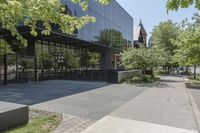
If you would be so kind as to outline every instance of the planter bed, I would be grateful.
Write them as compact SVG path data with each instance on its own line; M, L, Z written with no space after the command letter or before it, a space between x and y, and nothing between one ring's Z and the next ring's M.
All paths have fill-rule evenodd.
M190 79L185 79L185 85L187 88L196 89L200 89L200 83L196 83L189 80Z
M0 100L0 132L6 129L17 126L22 125L28 123L28 106L24 105L17 104L5 102L1 102Z

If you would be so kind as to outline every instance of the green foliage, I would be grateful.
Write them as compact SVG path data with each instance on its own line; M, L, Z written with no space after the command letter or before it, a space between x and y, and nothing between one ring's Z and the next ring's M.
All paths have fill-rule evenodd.
M20 22L21 23L25 26L27 26L31 28L31 33L33 36L37 36L37 33L38 34L36 30L37 24L38 22L42 23L43 29L42 34L47 35L49 35L52 29L51 28L51 24L55 24L59 26L61 31L66 34L72 34L75 29L79 29L91 22L95 22L95 18L87 15L79 17L69 15L64 13L65 9L64 5L60 4L60 0L1 0L0 3L0 24L1 24L0 28L6 29L6 30L10 31L13 36L16 36L17 39L21 41L22 44L26 45L27 41L21 36L17 29L17 28ZM90 0L69 0L72 2L81 6L84 11L87 10L87 5ZM99 3L104 4L109 4L107 3L111 0L98 0Z
M99 63L100 58L99 54L88 52L79 52L81 53L71 52L67 51L65 54L65 58L66 66L69 68L73 68L88 67L94 67L100 64Z
M78 53L67 51L66 50L65 57L65 61L63 61L67 63L66 66L67 64L67 68L79 68L80 66L80 55L79 57Z
M125 83L131 84L134 83L151 83L155 82L159 80L159 78L151 75L142 75L138 76L135 76L131 78L125 80Z
M102 31L101 31L97 37L96 38L98 43L106 45L110 45L110 46L121 50L127 42L124 38L122 33L121 32L114 29L106 29Z
M195 23L190 23L184 26L181 31L178 37L175 41L176 44L178 48L176 51L176 56L175 54L176 59L179 63L181 65L191 65L200 64L200 37L199 39L200 33L200 25L199 21L198 21L200 17L195 16L197 17Z
M0 39L0 58L4 56L3 55L7 53L10 54L14 53L12 49L10 44L6 41L4 39Z
M191 72L184 71L182 72L178 73L181 75L191 75Z
M155 71L155 74L158 75L163 75L167 74L166 71L160 70Z
M12 129L5 132L3 133L48 133L52 131L61 121L62 120L62 116L57 114L53 114L55 115L50 115L39 118L36 118L34 119L26 125Z
M175 54L175 50L177 49L176 43L175 45L174 40L176 40L178 36L180 31L179 26L178 26L170 20L169 20L165 22L161 22L158 26L155 26L152 32L152 41L153 45L159 49L162 49L167 55L165 59L166 62L165 62L164 66L172 66L177 65L177 61L173 58Z
M188 78L190 82L195 83L200 83L200 79L198 78L193 79L195 78L193 77L189 76L186 78Z
M167 5L166 6L168 11L171 10L176 10L176 11L180 8L187 8L192 5L195 4L195 7L200 10L200 1L198 0L168 0L167 3Z
M90 56L89 60L89 64L88 62L89 66L90 66L94 67L99 65L100 63L100 54L95 53L91 53L90 51L89 56Z
M144 48L138 48L140 49L131 48L125 51L120 54L121 55L120 59L121 61L121 65L127 69L143 69L143 70L147 68L154 68L164 64L165 62L166 53L163 51L159 49L152 47L154 48L148 48L150 49Z

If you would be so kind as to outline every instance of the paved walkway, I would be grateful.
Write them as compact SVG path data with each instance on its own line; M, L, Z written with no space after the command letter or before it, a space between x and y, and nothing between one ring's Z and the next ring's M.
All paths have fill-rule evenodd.
M148 89L138 96L134 98L127 103L111 113L95 123L81 133L198 133L197 125L191 104L189 98L188 94L183 82L183 79L178 77L164 77L167 82L165 80L166 86L164 87L153 87Z
M77 81L55 80L49 81L44 81L37 84L33 83L25 84L10 84L6 86L0 86L0 101L4 101L23 104L30 105L31 109L32 108L54 112L63 113L63 121L54 133L78 133L86 128L98 120L110 113L114 110L118 108L147 89L147 87L143 87L121 84L123 85L110 84L103 82L83 82Z
M200 111L200 89L190 89L190 91L191 91L197 105Z
M146 87L136 87L136 86L121 84L123 85L114 84L113 85L109 85L102 87L96 88L98 89L88 91L73 95L60 98L37 104L31 106L32 108L50 111L53 112L62 113L74 116L81 118L84 118L89 119L94 122L100 119L106 115L110 113L121 106L147 89ZM81 85L80 88L81 90Z
M40 103L68 96L73 95L80 93L97 89L102 87L112 85L105 82L85 82L77 81L59 80L50 80L46 81L43 81L38 84L34 83L20 84L11 84L4 86L6 85L0 85L0 101L10 102L28 105L31 105Z

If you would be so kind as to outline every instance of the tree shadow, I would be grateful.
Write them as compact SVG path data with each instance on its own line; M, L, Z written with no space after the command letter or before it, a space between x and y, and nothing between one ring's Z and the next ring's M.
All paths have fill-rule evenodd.
M160 82L172 83L183 82L183 80L175 80L165 79L161 79Z
M160 76L160 80L154 83L149 83L135 84L135 86L141 87L156 88L165 88L169 87L174 88L174 86L169 84L172 83L176 83L183 82L183 76L181 75L163 75L165 76Z
M53 80L49 81L45 81L39 82L39 84L32 83L22 84L11 84L4 86L5 85L0 86L0 101L10 102L15 103L29 105L31 105L48 101L67 96L73 95L84 92L92 90L99 89L99 88L111 85L111 84L104 82L86 82L76 81L56 80Z
M154 83L144 83L138 84L134 84L134 86L141 87L155 88L165 88L170 87L169 84L165 83L167 82L160 81L158 81Z

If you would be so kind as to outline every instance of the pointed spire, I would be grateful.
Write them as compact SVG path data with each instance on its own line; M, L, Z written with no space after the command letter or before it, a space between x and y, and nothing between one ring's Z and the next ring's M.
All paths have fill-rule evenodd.
M140 26L142 25L142 20L140 19L139 27Z

